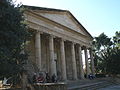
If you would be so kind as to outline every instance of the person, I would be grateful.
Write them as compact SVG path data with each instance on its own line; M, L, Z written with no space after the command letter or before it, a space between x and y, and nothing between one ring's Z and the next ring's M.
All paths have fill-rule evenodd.
M88 77L91 81L91 74L89 74Z
M45 80L45 79L42 73L39 73L39 75L37 79L38 84L39 83L43 83Z
M46 82L49 83L50 83L50 77L48 73L46 73Z
M96 77L92 74L89 74L88 77L90 80L94 79Z
M57 82L57 78L55 74L53 74L52 76L52 80L53 84L55 82Z
M34 73L33 78L33 83L36 83L37 81L37 75L38 74Z
M5 77L4 76L3 85L6 85L7 83L7 78Z
M62 80L61 73L60 71L57 71L57 81L58 81Z

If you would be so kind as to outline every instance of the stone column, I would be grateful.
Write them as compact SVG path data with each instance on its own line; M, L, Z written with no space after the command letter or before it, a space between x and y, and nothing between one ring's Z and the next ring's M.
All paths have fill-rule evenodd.
M54 73L57 77L56 68L56 63L54 59L54 43L53 36L51 34L49 38L49 43L50 55L50 75L52 76Z
M76 64L75 51L74 43L72 41L71 48L72 58L73 70L73 79L76 80L77 80L77 71Z
M41 71L41 39L40 32L37 32L35 36L35 48L36 60L36 64L39 70Z
M85 58L86 68L86 76L88 79L88 76L90 73L89 69L90 71L89 66L88 57L87 48L84 49L85 54Z
M80 44L78 48L79 52L79 56L80 68L80 78L83 79L84 79L84 74L83 65L82 56L82 52Z
M65 54L64 44L64 40L62 39L61 38L60 45L60 51L62 66L61 64L62 72L62 80L67 80L66 67Z
M91 62L91 70L93 75L95 75L95 71L94 64L93 56L92 49L89 49L90 56Z

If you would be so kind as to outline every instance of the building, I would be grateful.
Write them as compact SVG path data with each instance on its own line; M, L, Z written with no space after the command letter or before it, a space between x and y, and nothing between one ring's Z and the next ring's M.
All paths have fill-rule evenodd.
M73 80L84 79L84 74L82 56L82 50L84 50L85 59L86 67L86 74L87 76L90 72L90 66L88 60L88 50L89 52L90 58L89 58L91 62L91 70L94 75L94 63L92 53L92 47L91 43L93 39L93 38L90 34L78 21L70 12L66 10L62 10L56 9L46 8L30 6L23 6L27 9L26 10L24 14L29 27L29 30L33 31L34 33L32 40L29 43L27 48L29 51L30 57L29 55L29 60L35 65L36 65L39 70L39 71L43 71L48 72L51 76L54 74L61 80Z

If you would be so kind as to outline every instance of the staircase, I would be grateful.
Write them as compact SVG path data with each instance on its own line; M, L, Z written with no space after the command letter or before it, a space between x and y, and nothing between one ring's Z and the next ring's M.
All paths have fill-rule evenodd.
M100 88L101 88L115 84L110 78L100 78L102 79L88 80L87 79L85 80L76 81L72 82L68 82L68 86L67 84L68 87L68 90L96 90Z

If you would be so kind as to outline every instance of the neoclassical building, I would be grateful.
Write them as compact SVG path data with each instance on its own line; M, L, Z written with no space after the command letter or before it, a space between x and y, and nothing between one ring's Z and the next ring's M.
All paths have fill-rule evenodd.
M62 80L73 80L84 79L84 74L88 75L91 71L94 75L94 63L92 53L92 47L91 43L93 39L93 38L90 34L79 22L70 12L66 10L62 10L56 9L46 8L30 6L23 6L27 9L26 10L24 14L25 15L25 19L27 22L29 29L29 30L34 32L34 34L32 38L27 47L27 48L29 52L29 59L39 70L40 71L48 72L51 76L54 74ZM85 59L85 64L86 68L84 71L83 66L83 61L82 54L84 55ZM81 52L84 51L84 54Z

